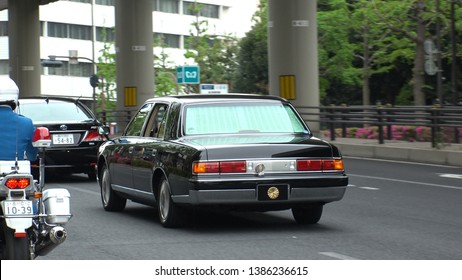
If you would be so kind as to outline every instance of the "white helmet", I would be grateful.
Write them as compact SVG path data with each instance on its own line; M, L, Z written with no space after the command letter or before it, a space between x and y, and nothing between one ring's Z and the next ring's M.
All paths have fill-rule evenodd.
M17 85L16 84L9 76L5 75L0 75L0 105L9 105L14 110L16 107L18 103L19 90Z

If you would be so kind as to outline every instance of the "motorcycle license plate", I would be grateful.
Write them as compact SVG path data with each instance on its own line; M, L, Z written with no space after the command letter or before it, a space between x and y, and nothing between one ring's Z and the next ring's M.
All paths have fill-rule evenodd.
M73 134L53 134L53 144L60 145L74 144L74 139Z
M32 201L26 200L19 200L17 201L11 200L7 201L3 201L3 209L4 215L10 216L13 215L32 215L33 213L33 206Z

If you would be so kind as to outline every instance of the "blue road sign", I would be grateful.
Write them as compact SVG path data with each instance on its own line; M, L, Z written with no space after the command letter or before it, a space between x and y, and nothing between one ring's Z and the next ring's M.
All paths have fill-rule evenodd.
M186 66L181 66L177 67L177 82L180 84L199 84L200 82L200 71L199 66L195 65L184 65Z

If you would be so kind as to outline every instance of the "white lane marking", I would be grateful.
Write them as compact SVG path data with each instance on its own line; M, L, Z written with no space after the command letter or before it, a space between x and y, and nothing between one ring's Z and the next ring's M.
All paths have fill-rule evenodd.
M357 186L352 184L348 184L347 188L348 187L355 187L360 188L358 189L373 190L380 190L380 188L370 187L363 187L359 186L357 187Z
M380 188L370 187L359 187L357 188L368 190L380 190Z
M439 174L440 177L448 178L457 179L462 179L462 174Z
M358 259L353 257L341 254L334 252L319 252L319 254L323 255L337 259L344 260L358 260Z
M446 185L434 184L430 183L418 182L406 180L395 179L380 177L370 176L354 174L347 174L350 176L358 177L362 178L371 179L381 180L395 182L412 184L428 186L443 188L452 189L462 190L462 187L450 186Z

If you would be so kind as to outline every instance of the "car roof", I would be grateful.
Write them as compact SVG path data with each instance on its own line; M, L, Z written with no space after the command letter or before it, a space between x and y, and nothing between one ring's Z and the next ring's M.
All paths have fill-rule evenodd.
M54 101L61 102L80 103L79 99L77 98L64 97L54 96L40 96L38 97L33 97L19 98L19 101L25 103L36 103L41 101L44 100Z
M286 99L276 96L267 95L245 94L236 93L222 94L197 94L193 94L181 95L174 95L159 97L155 97L147 100L146 102L166 101L171 102L175 101L181 103L192 103L212 101L225 100L237 100L235 101L241 100L241 101L245 100L280 101L278 102L289 103Z

